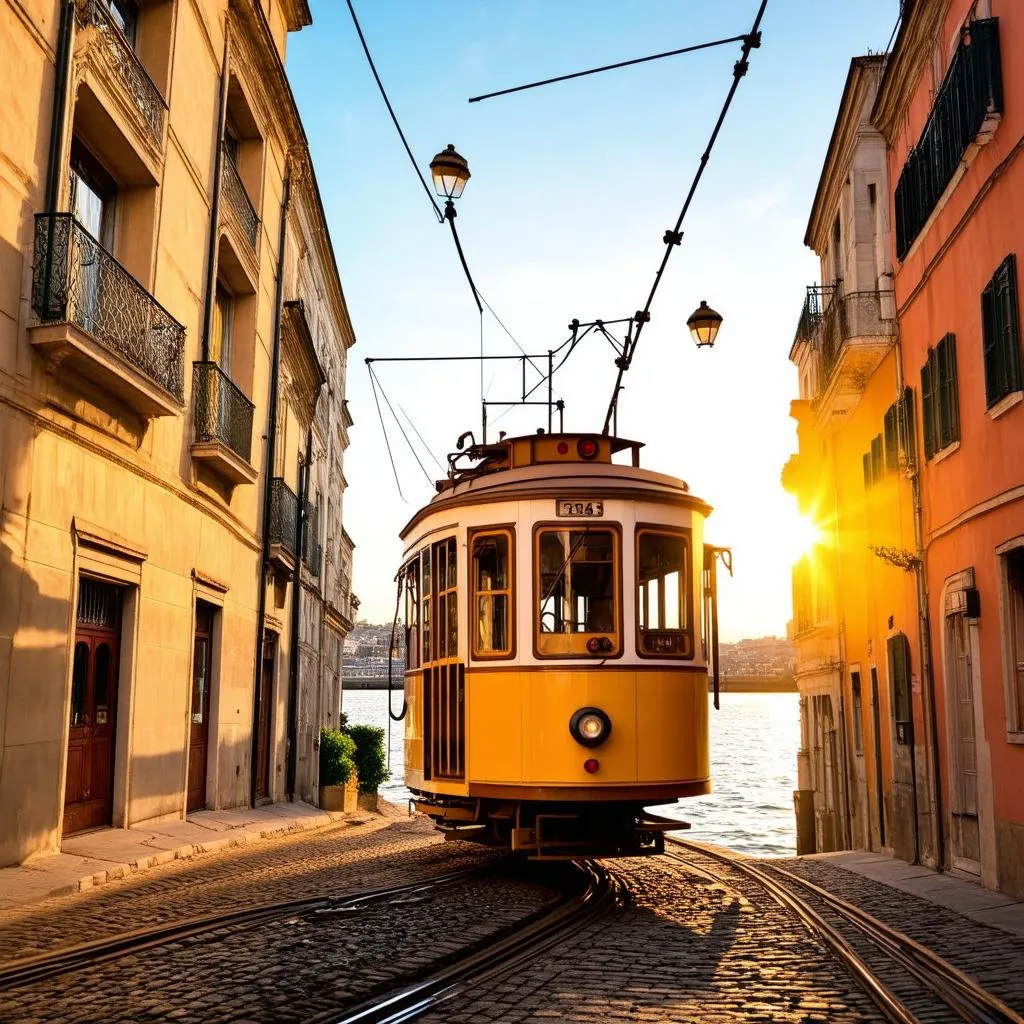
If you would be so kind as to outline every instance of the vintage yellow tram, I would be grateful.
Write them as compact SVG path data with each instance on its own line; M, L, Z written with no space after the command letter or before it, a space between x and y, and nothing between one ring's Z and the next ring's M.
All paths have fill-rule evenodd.
M544 857L660 853L665 824L643 808L709 792L709 664L716 663L715 548L705 548L702 528L711 508L678 479L639 468L640 444L606 436L540 433L471 447L453 458L450 476L403 530L404 558L398 581L405 594L405 780L418 810L432 817L446 833Z

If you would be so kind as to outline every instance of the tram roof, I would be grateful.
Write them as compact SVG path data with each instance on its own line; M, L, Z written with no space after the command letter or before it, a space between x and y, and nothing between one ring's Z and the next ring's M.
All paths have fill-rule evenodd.
M539 433L472 447L448 457L452 470L447 479L437 483L438 493L412 517L400 533L402 540L427 516L452 507L549 497L570 497L578 494L616 499L656 501L686 506L706 516L711 513L711 506L691 493L686 481L639 467L639 450L644 444L620 438L589 434L555 434ZM631 465L612 463L612 456L626 450L632 451ZM476 463L472 466L459 469L457 462L463 458Z

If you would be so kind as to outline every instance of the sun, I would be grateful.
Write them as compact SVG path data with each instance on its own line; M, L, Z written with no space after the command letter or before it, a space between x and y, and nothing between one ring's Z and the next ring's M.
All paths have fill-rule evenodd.
M794 499L790 512L777 524L778 542L790 562L794 564L804 557L813 555L818 547L829 544L829 535L822 522L817 516L800 512Z

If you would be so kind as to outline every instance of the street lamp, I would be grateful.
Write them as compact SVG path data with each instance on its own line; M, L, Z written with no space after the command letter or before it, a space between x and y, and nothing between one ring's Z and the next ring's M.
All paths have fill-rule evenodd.
M435 156L429 165L435 189L438 196L446 199L446 206L460 197L466 184L471 176L467 161L455 149L453 144L449 144L446 149Z
M700 306L693 312L687 321L687 325L695 342L698 347L712 347L716 339L723 317L709 306L705 300L701 300Z

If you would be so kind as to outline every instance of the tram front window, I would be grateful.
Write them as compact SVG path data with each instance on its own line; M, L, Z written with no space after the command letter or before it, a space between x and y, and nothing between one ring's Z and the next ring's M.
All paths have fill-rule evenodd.
M613 633L616 629L617 618L616 607L615 566L616 535L611 530L586 528L579 530L542 530L539 539L538 627L541 633L571 634Z

